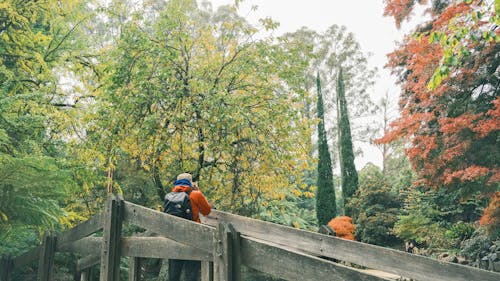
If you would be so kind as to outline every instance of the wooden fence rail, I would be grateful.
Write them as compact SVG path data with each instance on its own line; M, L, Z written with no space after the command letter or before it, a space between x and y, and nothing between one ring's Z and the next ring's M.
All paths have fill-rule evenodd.
M74 279L84 281L90 280L91 270L99 264L100 281L119 280L120 257L129 257L130 262L129 281L140 281L141 260L145 258L178 259L198 260L202 262L202 281L241 281L241 269L243 265L274 276L288 280L388 280L357 269L324 259L329 258L343 261L417 280L500 281L500 274L475 268L449 263L390 249L283 226L235 215L215 210L199 224L194 222L172 216L125 201L120 198L112 197L107 201L104 213L93 217L87 221L57 236L48 234L44 238L43 245L35 248L15 258L5 257L0 258L0 281L10 281L14 271L38 261L38 280L53 280L54 256L55 252L68 252L80 255L76 268L79 273ZM122 224L131 224L147 230L145 233L130 237L122 237ZM93 235L102 229L102 236Z

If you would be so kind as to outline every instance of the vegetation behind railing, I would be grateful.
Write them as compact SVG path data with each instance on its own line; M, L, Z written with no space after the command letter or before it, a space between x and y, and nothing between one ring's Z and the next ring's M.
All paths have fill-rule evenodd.
M129 280L140 280L140 258L185 259L202 261L202 281L215 280L226 281L241 280L241 265L288 280L387 280L324 258L330 258L418 280L457 280L468 281L472 280L493 281L500 280L500 274L462 265L438 261L428 258L390 249L283 226L235 215L215 210L199 224L194 222L172 216L113 197L108 200L104 213L93 217L87 221L57 236L47 234L42 245L12 259L2 258L0 265L0 281L10 280L12 272L38 260L38 280L53 280L54 262L55 252L69 252L84 256L76 262L80 280L89 280L88 268L100 263L100 280L119 280L119 263L122 256L130 257ZM128 223L147 230L153 237L144 236L122 237L122 223ZM88 237L102 229L103 237Z

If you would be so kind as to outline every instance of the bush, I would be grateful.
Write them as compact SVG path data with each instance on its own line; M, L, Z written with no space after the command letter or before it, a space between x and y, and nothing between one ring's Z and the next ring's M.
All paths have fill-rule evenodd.
M475 231L475 227L473 223L457 222L450 228L452 229L447 230L445 234L446 237L457 241L458 242L464 241L465 240L471 238Z
M355 227L353 223L352 222L352 218L351 218L347 216L341 216L333 219L328 223L328 226L334 230L336 234L337 237L346 239L351 240L355 240L354 231L355 233Z

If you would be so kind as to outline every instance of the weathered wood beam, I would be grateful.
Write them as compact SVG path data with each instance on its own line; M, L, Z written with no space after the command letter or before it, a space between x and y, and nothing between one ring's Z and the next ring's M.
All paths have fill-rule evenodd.
M83 271L87 269L100 263L100 256L98 255L89 255L77 260L76 269L77 272Z
M232 261L232 252L231 235L227 228L225 224L221 223L217 225L214 237L213 244L214 270L214 279L217 281L232 281L231 263Z
M126 238L122 238L122 255L125 256L137 257L154 258L161 258L190 260L211 261L213 260L211 252L205 251L198 248L191 247L167 238L161 237L130 237Z
M141 277L141 258L137 257L130 257L129 264L129 281L139 281Z
M51 234L45 234L43 242L42 249L40 252L38 271L38 280L43 281L49 281L54 280L54 263L56 248L57 237Z
M160 236L172 239L181 243L201 249L207 252L211 252L211 244L214 232L213 228L191 221L170 215L128 202L125 202L125 213L124 218L125 222L130 223L156 233Z
M83 238L77 241L67 243L59 247L59 252L65 252L76 253L84 255L100 256L102 251L101 249L103 241L102 237L86 237L88 238Z
M58 235L58 251L64 244L75 241L88 236L102 229L103 227L103 219L102 214L97 214L99 215L95 215L88 220Z
M242 276L241 275L241 235L239 231L238 232L230 222L227 226L229 231L231 240L227 242L231 244L231 281L241 281Z
M120 240L121 250L121 256L152 258L196 260L205 261L213 261L212 253L180 243L170 239L162 237L125 237ZM87 237L71 243L68 243L59 249L62 252L69 252L87 255L98 255L101 253L102 239L101 237Z
M348 240L293 228L213 210L211 214L201 221L205 224L214 226L221 222L230 222L241 234L287 247L292 247L296 250L318 256L322 256L341 260L417 280L442 281L446 280L455 281L468 281L472 280L493 281L500 281L500 274L468 266L445 262L388 248Z
M13 261L10 257L3 255L2 256L0 259L0 281L10 281L13 268Z
M201 281L213 281L214 279L214 266L213 262L206 261L202 261L201 264Z
M306 280L320 280L343 281L347 280L366 281L372 281L387 280L382 278L364 273L356 269L332 262L299 252L290 250L285 250L274 244L270 244L246 237L241 238L242 244L242 261L244 265L274 276L288 280L295 280L299 281Z
M107 200L104 216L104 220L103 237L101 251L101 258L100 281L119 281L120 258L121 254L120 251L120 241L123 218L124 203L123 199L112 196Z

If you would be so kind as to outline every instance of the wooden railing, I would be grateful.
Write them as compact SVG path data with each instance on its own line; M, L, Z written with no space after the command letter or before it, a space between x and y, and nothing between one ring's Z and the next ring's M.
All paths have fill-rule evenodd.
M129 257L130 265L129 280L140 280L140 258L182 259L199 260L202 264L202 281L241 281L241 265L287 280L388 280L364 271L331 261L325 258L339 260L416 280L493 281L500 281L500 274L471 267L436 260L395 250L342 239L322 234L305 231L213 210L211 214L203 219L201 224L172 216L113 197L108 200L103 214L95 216L74 228L56 236L48 234L44 238L42 245L20 256L10 259L4 257L0 262L0 281L9 281L14 271L38 261L38 280L54 280L54 252L66 252L77 253L83 257L77 261L78 280L89 280L89 269L100 263L100 280L119 280L120 257ZM132 224L147 230L147 235L141 234L131 237L122 237L122 223ZM100 230L104 231L102 237L90 236Z

